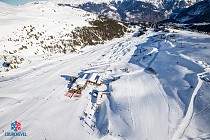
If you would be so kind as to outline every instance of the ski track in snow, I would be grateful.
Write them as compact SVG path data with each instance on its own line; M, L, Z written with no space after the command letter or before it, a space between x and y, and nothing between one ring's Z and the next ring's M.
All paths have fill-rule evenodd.
M201 75L205 73L201 73L197 74L198 79L197 77L198 82L196 87L195 88L191 97L190 103L188 107L186 115L184 117L178 127L172 138L172 140L176 140L180 139L183 135L186 129L190 123L191 120L193 115L194 109L194 101L197 94L202 85L202 81L203 82L200 78L200 74Z

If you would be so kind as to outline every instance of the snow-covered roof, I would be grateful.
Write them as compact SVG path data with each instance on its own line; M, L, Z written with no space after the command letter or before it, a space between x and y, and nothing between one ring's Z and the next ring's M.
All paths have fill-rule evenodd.
M99 73L91 73L88 80L91 82L96 82L97 79L96 78L98 74Z
M82 78L78 78L75 82L75 84L74 82L71 88L77 90L79 86L80 87L83 87L86 83L87 80Z
M87 80L82 78L78 78L75 83L76 84L78 85L76 86L83 87L84 86Z

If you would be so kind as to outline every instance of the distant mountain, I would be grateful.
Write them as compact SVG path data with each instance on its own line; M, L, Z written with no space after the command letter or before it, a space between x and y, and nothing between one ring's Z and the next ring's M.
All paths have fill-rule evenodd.
M205 22L209 23L210 21L210 0L205 0L200 2L199 2L185 9L183 9L179 11L176 13L172 14L169 20L167 21L182 23L201 23Z
M80 8L86 11L98 14L101 14L108 17L124 21L158 21L164 19L165 17L163 13L164 12L160 10L155 6L150 3L143 2L139 1L124 1L120 2L103 3L99 4L91 3L80 4L79 7Z
M167 11L176 10L174 9L181 8L185 8L190 6L194 4L199 1L201 0L163 0L163 1L159 3L162 5L163 9L165 9Z
M184 7L189 6L201 0L50 0L48 1L52 1L60 3L65 3L78 4L93 3L97 4L106 3L111 3L115 2L116 3L127 2L131 1L129 2L139 1L147 3L150 3L159 8L163 8L167 10L173 9L179 7Z
M187 8L179 9L176 10L170 15L169 19L164 20L159 22L160 24L175 23L181 23L181 27L179 24L179 27L186 29L188 29L196 31L206 32L210 33L210 0L205 0L200 2L199 2Z
M94 13L99 14L112 18L119 20L126 21L148 21L155 22L160 21L166 19L167 15L173 10L179 8L184 8L189 6L197 2L196 0L144 0L100 0L102 1L96 0L77 0L79 1L71 0L72 1L66 0L53 0L56 2L60 4L69 4L72 6L76 6L86 11Z

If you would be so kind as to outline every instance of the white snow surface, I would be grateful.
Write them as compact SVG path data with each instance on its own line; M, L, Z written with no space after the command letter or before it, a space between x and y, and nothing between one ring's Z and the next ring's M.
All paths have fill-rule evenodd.
M25 61L17 69L6 72L4 67L1 66L0 79L0 138L4 140L9 139L22 139L31 140L48 139L52 140L65 139L104 139L119 140L123 139L134 140L158 140L181 139L210 139L210 123L209 118L210 113L209 94L210 84L202 78L209 75L210 69L209 64L210 44L210 39L208 35L199 34L186 31L170 30L172 33L158 32L153 32L153 29L149 29L145 34L139 37L134 37L133 33L128 33L121 38L114 39L104 44L86 47L77 53L59 54L52 54L46 59L42 58L47 56L43 52L35 56L33 47L21 51L14 54L8 54L3 50L10 51L15 49L17 42L7 40L14 37L20 38L14 34L23 34L22 27L30 25L34 27L40 32L57 37L77 26L87 26L85 12L80 10L62 7L58 7L50 2L46 2L38 4L27 4L23 6L11 6L0 4L0 17L1 21L0 40L0 63L4 62L3 56L14 57L24 57ZM69 98L63 95L68 91L69 85L69 77L84 73L84 69L86 74L95 73L99 73L104 84L101 86L88 85L83 92L80 98L75 97ZM27 137L8 137L4 136L4 132L12 132L10 125L13 121L17 121L21 122L21 130L27 133ZM105 95L101 98L96 98L90 95L93 90L110 92L111 95ZM97 103L101 103L97 111ZM67 25L74 23L73 27ZM96 18L92 14L90 18Z

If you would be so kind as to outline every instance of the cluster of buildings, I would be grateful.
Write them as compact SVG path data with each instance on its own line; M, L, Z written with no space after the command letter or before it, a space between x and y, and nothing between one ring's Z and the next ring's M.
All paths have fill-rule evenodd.
M70 98L74 96L75 97L79 97L81 96L81 92L85 89L88 84L90 84L98 86L102 85L102 80L99 74L95 72L91 73L86 73L81 76L77 77L72 77L70 81L72 85L68 92L67 91L66 96L70 97Z

